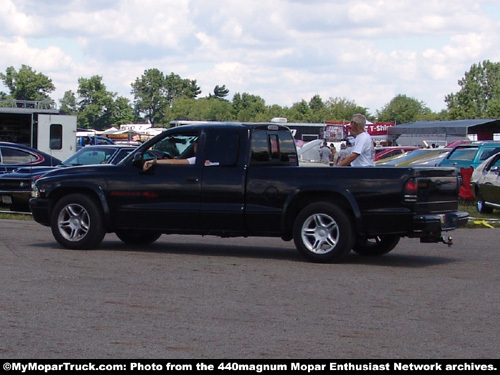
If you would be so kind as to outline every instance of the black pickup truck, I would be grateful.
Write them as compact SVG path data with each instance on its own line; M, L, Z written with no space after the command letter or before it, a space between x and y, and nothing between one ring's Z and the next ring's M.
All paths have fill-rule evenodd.
M401 168L299 167L294 139L287 127L274 124L214 123L171 128L139 147L118 165L101 165L73 167L50 172L34 183L30 207L36 222L50 227L55 238L62 246L72 249L89 249L97 247L107 233L114 232L124 243L138 245L151 244L163 234L190 234L227 236L256 236L279 237L286 241L293 239L299 252L310 260L320 262L339 261L352 250L363 255L382 255L392 250L403 236L420 238L422 242L447 242L441 232L455 229L467 223L467 213L457 211L459 183L455 168ZM160 159L187 159L195 157L194 164L164 164ZM143 165L152 155L159 159L151 169L144 170Z

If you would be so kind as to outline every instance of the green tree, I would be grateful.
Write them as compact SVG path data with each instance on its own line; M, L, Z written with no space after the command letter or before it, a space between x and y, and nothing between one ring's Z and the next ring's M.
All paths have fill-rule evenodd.
M197 97L201 92L199 86L197 86L196 80L183 79L177 74L172 73L165 77L164 86L164 92L168 101L172 104L175 99L184 97L193 99Z
M96 75L89 78L79 78L78 97L79 95L78 108L78 125L83 128L92 128L98 130L102 130L109 127L112 116L112 110L114 99L116 93L107 91L105 84L102 81L102 77Z
M136 119L131 105L129 99L119 96L113 102L111 106L108 110L109 114L109 126L113 126L118 127L123 124L127 124L134 123Z
M470 69L458 83L461 88L457 93L447 95L445 99L451 119L480 118L495 118L500 117L500 63L496 63L488 61L484 61L481 63L472 65Z
M136 79L134 83L131 84L134 97L134 108L139 113L143 113L147 119L153 124L160 122L163 116L163 110L162 108L165 101L164 88L164 83L165 79L164 75L159 69L154 68L146 70L142 76Z
M41 73L38 73L28 66L23 64L18 72L14 67L11 66L6 69L6 73L0 73L0 78L6 87L7 86L10 92L10 98L17 100L45 100L50 99L48 94L55 90L55 86L53 84L51 79Z
M283 107L279 105L275 104L268 106L267 111L269 115L268 121L273 118L276 117L287 118L288 113L288 109L287 107Z
M139 114L143 114L154 125L168 124L168 119L165 117L166 113L173 104L176 99L183 98L189 98L193 99L201 93L200 89L195 80L183 79L179 76L173 73L166 76L159 70L154 68L146 70L142 76L138 78L131 84L134 97L134 108Z
M288 121L293 122L310 122L310 119L312 111L308 103L304 100L299 101L301 102L294 103L291 107L288 112Z
M60 109L61 111L72 115L76 115L78 111L76 96L74 92L70 90L69 90L64 93L63 99L59 99L59 101L61 106Z
M432 112L423 102L413 98L408 97L405 95L400 94L395 97L379 111L377 111L377 116L379 121L391 122L394 121L398 124L412 122L423 119L428 119Z
M223 84L222 86L216 85L213 91L214 91L214 95L212 96L211 93L209 97L213 97L220 99L224 99L229 94L229 90Z
M324 105L323 101L319 95L314 95L309 102L309 108L314 111L320 111L325 108L325 103Z
M233 118L238 121L268 121L270 120L266 105L264 99L258 96L247 93L239 94L241 93L236 93L233 98Z
M349 121L353 115L359 113L364 115L368 117L367 109L358 105L354 101L343 98L337 97L333 98L331 97L326 101L325 106L328 112L327 116L327 120L332 121Z

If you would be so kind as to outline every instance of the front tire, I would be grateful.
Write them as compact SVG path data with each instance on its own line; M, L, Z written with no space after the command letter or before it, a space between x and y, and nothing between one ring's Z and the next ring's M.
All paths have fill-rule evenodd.
M81 194L71 194L59 200L54 207L51 218L51 227L53 235L57 241L65 248L81 250L96 248L102 241L106 232L103 223L103 216L102 211L94 199L87 195Z
M324 263L329 262L338 262L347 255L350 251L354 242L354 234L349 216L339 207L334 204L323 202L319 202L310 205L303 209L298 215L295 221L293 230L295 246L302 255L307 259L311 261Z
M486 206L485 202L482 196L478 194L476 206L478 213L483 214L491 214L493 211L494 210L490 207Z
M360 255L365 256L378 256L386 254L393 250L399 242L401 236L395 235L383 235L381 236L377 236L373 238L363 238L356 241L354 246L353 251Z

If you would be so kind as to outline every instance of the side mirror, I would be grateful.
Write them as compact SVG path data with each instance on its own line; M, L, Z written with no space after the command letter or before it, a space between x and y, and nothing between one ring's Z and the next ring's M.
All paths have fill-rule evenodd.
M136 167L142 169L143 163L143 157L142 153L136 153L135 155L134 153L132 164Z

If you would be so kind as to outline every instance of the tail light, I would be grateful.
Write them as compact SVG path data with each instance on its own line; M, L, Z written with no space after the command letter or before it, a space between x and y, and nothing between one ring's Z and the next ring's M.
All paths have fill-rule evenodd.
M418 194L418 184L414 179L410 179L405 183L403 191L403 199L405 203L413 203L417 202Z

